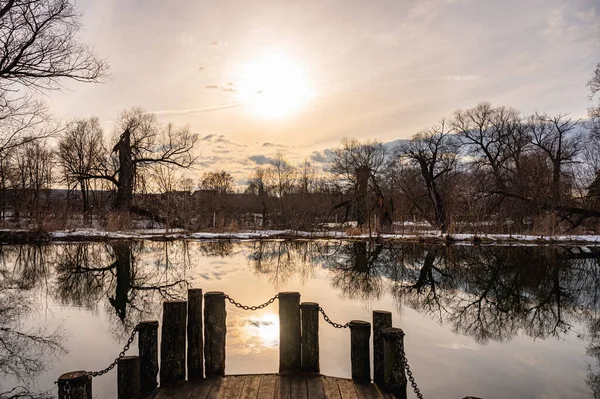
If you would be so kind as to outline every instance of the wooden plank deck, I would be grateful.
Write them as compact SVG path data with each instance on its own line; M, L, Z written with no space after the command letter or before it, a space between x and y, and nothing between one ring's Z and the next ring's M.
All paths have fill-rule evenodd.
M234 375L197 382L186 382L174 387L160 388L155 394L153 399L301 399L372 399L393 399L394 396L383 391L375 384L360 384L348 379L329 377L312 373L291 373L289 374L242 375Z

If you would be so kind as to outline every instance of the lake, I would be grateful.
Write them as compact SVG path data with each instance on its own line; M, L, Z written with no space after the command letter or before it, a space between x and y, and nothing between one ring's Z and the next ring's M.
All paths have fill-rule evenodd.
M300 291L302 301L318 302L334 322L343 323L355 318L370 321L372 310L392 310L394 325L405 330L406 354L418 385L426 398L461 398L470 395L486 398L581 398L600 397L600 248L588 247L528 246L477 246L335 241L168 241L113 241L0 246L0 393L22 385L34 392L54 391L54 382L61 373L76 370L98 371L112 362L139 321L159 319L163 300L184 299L188 288L223 291L243 304L258 305L281 291ZM252 313L227 304L227 374L278 372L278 303ZM333 376L350 378L349 330L333 328L320 318L321 373ZM116 398L116 370L93 380L95 398ZM138 353L136 343L129 353Z

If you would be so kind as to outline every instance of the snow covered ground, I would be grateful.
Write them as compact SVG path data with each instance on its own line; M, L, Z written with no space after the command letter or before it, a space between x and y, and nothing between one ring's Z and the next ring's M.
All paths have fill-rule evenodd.
M361 239L378 238L367 234L353 235L338 231L318 231L274 230L254 230L235 232L198 232L192 233L181 230L172 230L166 234L165 229L145 229L126 231L106 231L99 229L74 229L72 230L53 231L44 236L51 240L59 241L80 240L131 239L143 239L166 240L182 239L211 240L226 239L230 240L285 239L295 238L302 239ZM382 240L440 242L452 242L468 244L472 243L491 244L503 244L516 243L524 245L547 244L572 244L600 245L600 235L557 235L553 236L493 234L442 234L437 231L424 231L416 234L381 234L378 239ZM5 230L0 230L0 233L24 233L26 231Z

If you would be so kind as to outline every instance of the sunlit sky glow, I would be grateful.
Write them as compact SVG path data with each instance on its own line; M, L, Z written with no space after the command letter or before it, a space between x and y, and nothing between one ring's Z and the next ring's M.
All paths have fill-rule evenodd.
M241 183L251 170L280 151L296 162L306 158L318 164L326 160L327 150L336 147L342 137L375 138L385 141L406 138L460 108L472 107L481 101L513 106L524 112L571 112L575 117L584 116L590 103L585 85L600 57L600 3L596 0L334 0L294 2L281 0L247 2L227 0L217 2L184 0L174 3L155 0L78 0L83 17L84 36L111 65L111 78L102 85L67 84L68 90L52 93L49 98L55 112L63 118L98 116L107 130L112 132L114 119L122 109L136 105L158 114L161 120L188 125L201 136L201 160L194 174L221 167L231 171Z

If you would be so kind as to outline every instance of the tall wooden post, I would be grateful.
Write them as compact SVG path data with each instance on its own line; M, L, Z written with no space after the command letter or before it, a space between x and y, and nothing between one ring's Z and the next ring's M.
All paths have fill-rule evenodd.
M186 371L186 323L187 303L184 301L168 301L163 303L163 319L161 331L161 364L160 371L161 385L172 385L185 379Z
M140 393L140 360L139 356L126 356L118 360L117 365L117 399L131 399Z
M202 309L202 302L203 294L202 289L190 289L188 292L188 322L187 326L188 342L187 362L188 370L188 380L200 380L204 378L203 361L203 332Z
M281 292L279 296L280 347L280 352L279 371L298 371L301 367L301 331L300 308L300 293L296 292Z
M392 316L391 312L378 310L374 310L373 313L373 363L374 383L384 386L384 342L382 333L384 329L392 327Z
M138 324L136 328L138 331L138 348L140 360L140 388L142 393L148 393L155 389L157 385L157 376L159 368L158 361L158 329L159 325L158 321L145 321Z
M58 390L58 399L92 399L92 377L88 375L86 371L81 370L66 373L61 375L57 380Z
M308 371L318 373L320 372L319 359L319 304L312 302L304 302L300 305L301 311L301 354L301 367L303 371Z
M370 376L370 352L369 343L371 332L371 324L365 321L353 320L349 324L351 335L351 369L352 379L358 382L365 383L369 383L371 379Z
M384 375L385 387L395 395L398 399L407 399L407 381L405 373L403 361L404 357L404 334L402 330L398 328L388 328L383 331L384 343Z
M204 311L204 353L206 378L225 376L225 360L226 330L226 319L225 296L223 292L207 292L204 297L205 302Z

